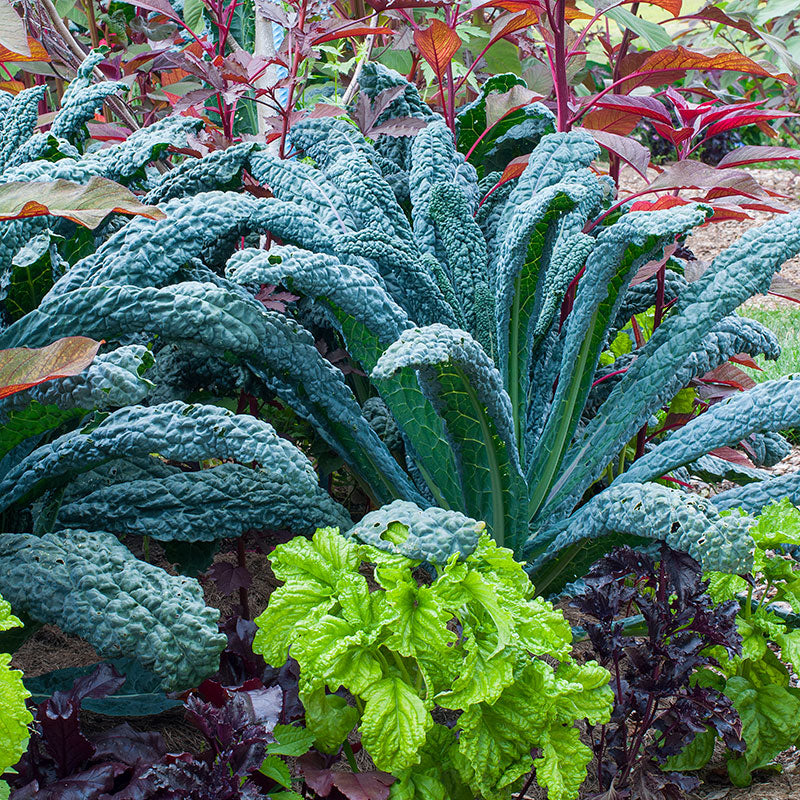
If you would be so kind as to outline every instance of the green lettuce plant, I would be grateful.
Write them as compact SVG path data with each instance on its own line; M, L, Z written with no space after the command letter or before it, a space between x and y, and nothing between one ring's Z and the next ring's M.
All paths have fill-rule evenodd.
M34 720L24 701L30 696L24 686L21 672L8 668L11 656L7 654L0 654L0 775L17 763L24 752L29 736L28 725ZM21 622L11 614L11 606L0 596L0 632L21 626ZM6 784L0 779L0 796Z
M539 784L547 789L551 800L575 798L592 754L573 723L586 717L593 724L608 721L612 700L608 672L594 662L579 664L571 659L571 630L563 615L535 594L533 586L509 549L498 547L479 522L438 508L423 513L411 504L398 501L367 515L345 538L334 528L318 529L311 540L298 537L275 548L271 557L272 570L283 583L271 596L267 610L259 617L254 649L272 664L284 663L288 651L300 664L300 695L306 710L306 724L323 750L338 751L355 726L376 766L397 776L391 797L438 799L508 798L531 768L531 749L540 747L542 755L533 762ZM342 687L353 697L351 705L338 692Z
M732 782L738 786L750 785L752 771L768 766L778 754L800 741L800 689L791 685L790 674L800 672L800 629L795 625L800 611L800 574L793 552L800 543L800 511L788 500L766 506L749 531L755 542L754 566L751 574L743 576L713 572L708 576L710 580L709 592L716 602L738 599L742 606L736 621L742 640L741 656L730 656L720 647L711 648L710 653L718 662L719 668L701 670L695 677L698 684L718 689L730 698L742 721L742 737L746 744L745 753L727 753L727 769ZM709 761L713 753L716 735L708 730L695 738L684 753L675 760L678 769L699 769Z
M482 179L456 148L450 131L400 75L371 64L362 70L362 89L371 99L391 97L380 121L411 117L425 125L415 136L379 136L373 145L345 119L303 119L290 129L291 160L249 143L229 155L190 160L162 176L147 166L177 134L171 117L109 148L50 161L43 155L5 170L2 179L43 181L128 164L122 179L160 204L164 219L107 219L88 239L52 217L0 223L0 253L12 256L34 233L51 235L59 266L41 299L0 333L0 348L40 346L75 333L106 341L105 349L122 392L95 391L93 373L55 382L38 406L71 412L36 421L0 462L0 588L17 608L87 637L103 656L140 658L168 689L201 679L223 644L195 580L171 577L134 559L117 540L135 533L178 547L206 547L251 528L287 528L306 535L325 525L351 528L350 513L323 488L308 452L279 436L262 412L276 399L310 424L320 448L337 457L376 507L399 500L483 520L497 544L511 549L543 593L555 592L615 545L657 539L693 554L706 568L738 573L751 568L750 519L719 514L731 501L755 513L773 497L800 493L796 477L770 479L764 472L724 469L750 484L709 501L653 482L684 467L707 474L721 465L708 452L800 423L800 381L772 381L717 405L662 441L609 482L605 476L638 431L687 384L738 353L777 355L777 341L766 328L733 312L749 295L765 290L782 262L800 249L797 214L749 231L694 282L682 287L657 331L616 370L599 366L601 354L626 322L620 311L639 313L654 304L656 280L629 287L638 271L707 218L702 205L643 211L613 210L612 186L591 168L600 149L585 131L550 133L553 117L542 105L527 105L525 135L538 142L523 173L498 187L497 172ZM344 374L316 348L319 333L349 353L360 374ZM12 103L15 154L27 142L20 108ZM264 287L284 288L300 299L280 308ZM254 193L240 191L243 171L262 187ZM115 559L98 558L82 544L89 540ZM8 417L30 419L17 397Z

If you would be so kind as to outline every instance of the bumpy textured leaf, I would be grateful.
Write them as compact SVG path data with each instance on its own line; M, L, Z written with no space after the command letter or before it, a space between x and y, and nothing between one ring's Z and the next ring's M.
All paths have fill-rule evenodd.
M155 204L172 199L214 190L231 190L239 187L243 168L257 145L251 141L235 145L223 150L217 150L200 159L188 159L174 169L164 175L155 187L148 192L144 199L144 203Z
M283 160L263 150L252 154L250 158L250 170L254 178L260 183L268 186L276 197L282 200L299 203L314 213L322 223L339 232L353 230L357 227L345 195L321 171L301 162Z
M101 655L110 657L129 656L139 660L159 677L163 688L176 689L194 685L217 669L217 658L227 638L217 632L218 611L205 607L199 584L193 579L169 576L163 570L135 559L113 535L100 531L67 530L39 537L23 534L0 534L0 587L15 607L40 620L57 624L63 630L86 638Z
M451 183L437 182L430 192L429 214L434 224L446 257L447 267L461 312L469 331L477 338L478 316L484 317L489 330L493 331L495 323L493 309L477 308L476 289L486 282L487 260L487 249L481 230L474 221L463 192ZM491 341L482 343L487 352L492 352Z
M518 455L516 450L510 404L499 373L481 348L466 332L450 329L440 324L419 329L409 329L383 355L372 373L374 378L389 378L398 370L409 367L417 371L421 388L443 419L450 440L458 443L458 456L467 514L487 521L494 537L501 544L507 540L512 546L519 532L520 518L518 507L523 491Z
M443 121L435 121L430 124L414 138L411 148L411 168L409 172L409 183L413 213L414 234L423 251L438 256L436 235L429 210L432 190L437 183L454 183L457 163L456 154L451 133Z
M177 271L193 258L203 255L212 262L223 262L238 244L242 235L251 232L265 233L271 231L285 240L314 246L316 239L323 236L322 230L303 212L299 206L289 205L273 199L263 200L232 193L211 192L171 201L162 206L167 218L156 222L136 220L112 236L94 253L76 264L53 288L48 298L82 287L116 284L135 286L161 286L170 282Z
M248 464L255 462L266 468L282 471L286 479L299 487L316 487L317 479L311 464L297 448L277 435L271 426L250 416L237 415L216 406L191 406L177 402L154 407L130 406L110 414L93 429L69 433L38 449L6 475L1 484L9 490L4 497L5 507L47 484L51 486L112 458L144 457L151 453L181 461L201 461L211 458L229 459ZM331 511L338 514L335 504L331 501Z
M10 655L0 653L0 774L17 763L24 751L29 734L27 726L34 720L25 704L26 698L30 696L23 683L21 672L9 669ZM20 626L19 620L11 614L11 605L0 596L0 631L4 631Z
M288 529L309 534L327 522L346 527L351 523L345 511L334 502L325 491L306 480L302 485L285 477L285 464L278 462L255 469L237 464L223 464L211 469L178 474L162 479L147 479L118 483L83 496L78 501L60 505L56 519L57 527L91 527L94 521L102 519L104 528L120 536L134 534L164 541L214 541L222 537L235 537L249 529Z
M331 310L333 321L344 337L351 355L367 370L373 369L382 352L410 325L406 315L374 279L357 268L342 263L332 256L316 254L290 247L273 247L269 252L249 250L240 251L229 262L225 273L236 283L269 283L282 284L320 301ZM391 378L377 382L378 390L404 428L409 442L425 471L425 480L433 493L448 504L462 506L461 495L452 454L444 439L442 423L429 402L420 391L413 370L404 368Z
M3 116L0 132L0 168L4 169L11 162L16 151L31 137L38 120L38 104L44 95L46 87L42 85L21 90L9 105Z
M474 552L485 525L458 512L434 507L421 509L413 503L395 501L377 510L369 513L346 534L378 549L414 560L425 561L435 564L444 564L457 552L462 560Z
M662 540L674 549L689 553L708 570L736 573L748 571L752 565L753 547L747 531L752 521L748 517L729 516L721 517L711 502L697 495L689 495L660 485L623 482L619 479L612 486L595 497L554 530L548 539L547 553L531 563L532 575L544 568L549 560L571 545L579 544L585 539L593 539L619 533ZM535 547L540 544L534 536L528 543Z
M661 476L667 472L719 447L735 445L754 432L781 430L796 426L800 421L800 376L789 376L782 379L765 382L750 390L713 405L709 410L678 430L663 443L635 463L621 478L621 482L639 482Z
M674 394L673 378L693 352L702 351L701 342L723 317L731 314L742 302L753 294L766 292L774 273L784 261L800 250L800 212L775 219L761 228L749 229L738 242L717 257L711 267L681 295L675 313L669 316L639 352L639 356L616 386L599 412L572 446L565 460L565 475L553 497L578 496L603 469L610 459L659 406L669 401ZM753 429L770 430L770 425L757 424L752 419Z
M256 301L217 285L186 282L160 290L127 286L101 286L76 290L44 302L38 309L10 327L0 338L0 345L21 338L25 341L51 338L61 326L66 330L102 331L103 338L114 339L125 333L156 332L167 341L194 341L218 351L229 350L240 357L271 388L300 414L313 422L325 439L355 469L363 474L367 485L383 499L403 498L415 501L421 498L405 474L363 417L352 393L345 383L342 373L319 355L310 334L285 316L265 309Z
M388 677L371 687L365 697L366 702L361 723L362 741L378 769L387 770L405 769L419 761L418 751L425 740L428 729L434 724L423 702L401 678Z

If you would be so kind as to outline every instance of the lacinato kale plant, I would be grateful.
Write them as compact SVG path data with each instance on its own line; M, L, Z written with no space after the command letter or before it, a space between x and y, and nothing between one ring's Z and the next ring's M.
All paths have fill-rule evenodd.
M784 260L800 250L798 215L790 215L747 233L692 284L682 278L683 262L669 258L676 298L655 333L620 364L600 367L600 356L631 316L655 304L660 284L655 278L630 286L642 267L659 261L710 212L700 204L639 211L613 210L613 187L591 167L601 151L582 130L553 133L553 115L539 103L528 104L523 135L532 152L526 169L499 186L497 171L480 179L456 147L450 130L399 74L370 63L361 70L361 90L371 99L397 92L376 122L413 118L425 125L413 136L378 135L374 145L344 119L302 119L287 132L294 159L281 159L268 148L248 141L160 174L151 164L171 146L184 152L198 120L170 116L102 150L85 145L83 116L65 112L56 134L34 136L35 89L4 102L5 181L86 183L93 175L122 182L159 206L159 220L110 214L91 231L58 216L0 221L0 259L5 280L26 280L16 253L36 235L50 240L35 296L0 334L0 348L39 347L65 336L82 335L106 342L89 369L2 400L3 420L20 419L0 466L0 590L21 611L88 639L103 658L137 658L167 690L192 687L215 671L224 640L195 580L137 560L122 540L145 535L176 549L207 545L254 528L310 534L319 527L352 528L353 518L321 484L314 467L336 458L376 508L396 500L482 519L497 544L512 549L543 594L559 590L614 544L664 540L715 570L743 573L753 564L750 519L718 514L726 492L712 501L654 482L663 477L685 479L684 469L752 482L735 495L750 513L774 496L800 493L796 476L779 480L705 454L747 440L765 445L774 431L800 424L800 381L771 381L713 407L654 445L626 469L608 470L646 423L686 385L738 354L778 356L777 340L764 326L734 314L742 300L765 289ZM314 452L283 438L267 420L273 400L294 411L316 434ZM348 353L355 368L346 375L315 346L319 339ZM264 285L300 298L279 308L262 304ZM508 140L484 139L485 155L503 164Z
M741 722L731 702L721 691L693 681L698 671L719 666L708 652L713 647L733 657L741 653L742 641L736 627L737 603L729 601L714 606L699 564L689 556L662 545L656 558L627 547L618 548L595 564L585 578L585 586L571 603L586 618L581 620L592 646L592 655L611 671L614 706L610 722L589 728L600 790L596 798L660 798L676 800L698 785L697 779L673 770L668 762L710 729L736 754L744 751Z
M321 751L338 752L354 727L376 766L398 777L391 797L420 800L509 799L533 767L550 800L575 799L592 755L575 723L586 718L594 726L608 721L612 694L608 684L609 673L593 661L580 665L571 658L571 629L561 613L535 595L533 586L509 549L501 548L485 533L485 524L435 507L424 513L411 503L397 501L368 515L345 537L333 528L319 529L310 541L302 536L276 547L271 561L274 574L285 583L272 594L267 610L259 617L254 649L272 663L281 663L290 652L300 665L300 697L306 709L306 724Z

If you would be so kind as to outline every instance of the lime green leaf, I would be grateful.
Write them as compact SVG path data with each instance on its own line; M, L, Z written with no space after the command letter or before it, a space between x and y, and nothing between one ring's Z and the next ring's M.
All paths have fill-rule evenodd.
M374 643L377 636L377 630L370 633L353 626L344 619L331 615L325 615L320 619L300 624L302 635L297 638L292 649L292 654L300 664L301 670L325 681L330 689L335 690L342 686L354 693L360 695L382 678L382 668L374 653Z
M540 598L536 598L525 605L525 613L517 627L517 632L523 647L536 656L547 654L557 658L563 658L568 656L571 650L572 634L570 626L560 611L554 609L551 603Z
M781 544L800 544L800 511L786 498L781 501L765 507L757 518L756 523L750 530L751 535L758 545L766 549Z
M586 766L592 758L592 751L580 741L580 735L577 728L558 724L547 731L540 745L542 749L542 756L534 761L537 782L548 791L548 800L571 800L577 796L580 787L586 777Z
M311 624L326 614L335 602L331 595L331 590L323 584L309 579L302 584L294 583L280 587L271 594L268 607L255 621L259 628L253 643L254 652L261 654L269 664L282 664L286 659L289 646L297 637L299 623L304 622Z
M323 752L330 753L338 751L352 729L358 723L359 715L358 710L348 705L345 699L337 695L326 694L323 686L311 687L303 686L301 679L300 699L305 709L305 720L308 731L314 734L316 747Z
M313 734L305 728L300 726L277 724L272 732L276 741L267 745L267 752L271 754L298 757L306 753L312 746L315 738Z
M558 693L557 716L563 722L570 724L577 719L586 718L590 724L595 725L608 722L613 702L613 692L609 684L610 672L594 661L589 661L582 665L571 662L563 662L556 671L556 685Z
M750 771L768 764L778 754L795 742L800 734L800 701L785 688L773 685L757 687L746 678L737 676L729 679L726 685L725 693L731 700L742 721L742 735L747 745L746 753L741 757L730 759L728 767L731 780L738 785L748 785Z
M436 700L437 704L445 708L456 709L466 708L479 702L494 703L506 687L511 685L514 679L513 668L513 660L503 651L497 653L497 634L476 629L468 633L465 627L465 647L467 654L458 678L453 682L451 690L437 695Z
M748 619L741 617L737 617L736 621L738 630L742 638L742 659L759 660L763 655L767 648L766 641L760 626L755 625L753 619Z
M404 681L396 677L389 677L372 686L365 696L366 704L361 724L362 742L378 769L392 772L404 769L420 761L419 750L425 740L428 730L434 723L423 702Z
M800 672L800 628L793 630L788 630L784 633L778 634L775 638L776 643L780 646L782 660L792 665L795 673Z
M292 778L287 764L275 755L268 755L264 760L259 770L264 775L287 789L291 789Z

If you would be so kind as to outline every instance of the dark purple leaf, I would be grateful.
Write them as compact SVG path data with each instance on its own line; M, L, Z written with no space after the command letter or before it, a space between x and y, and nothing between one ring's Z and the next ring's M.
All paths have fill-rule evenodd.
M355 773L340 771L334 771L332 777L333 785L350 800L387 800L394 777L386 773L377 771Z
M253 581L251 573L246 566L233 564L226 561L218 561L208 569L207 574L215 583L222 594L226 596L230 595L243 588L246 589L250 587Z
M97 800L112 789L116 778L126 770L126 765L112 762L95 766L52 784L33 795L34 800Z
M127 722L93 738L95 749L94 760L104 759L121 762L132 767L138 763L150 764L156 761L167 752L167 747L160 733L154 732L142 732L134 730Z

